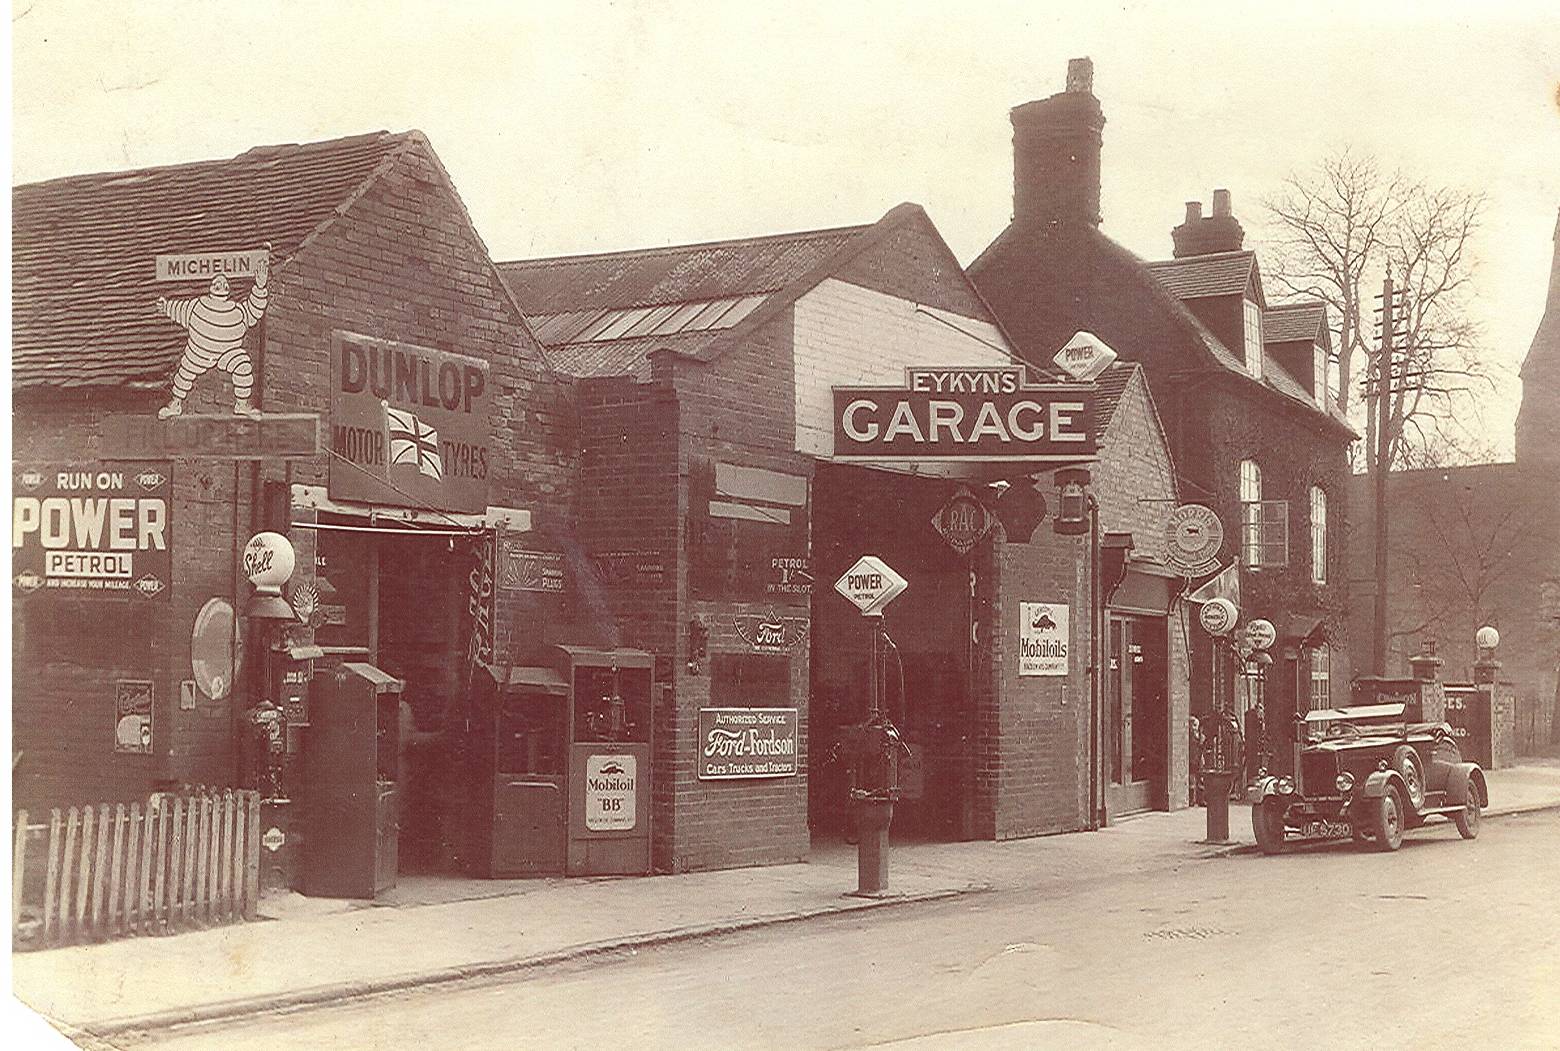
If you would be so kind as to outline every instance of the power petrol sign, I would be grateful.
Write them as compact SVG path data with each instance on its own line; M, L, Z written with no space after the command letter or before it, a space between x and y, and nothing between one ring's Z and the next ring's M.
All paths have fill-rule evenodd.
M910 459L925 461L1076 461L1096 454L1093 384L1026 385L1021 366L908 368L904 388L834 387L834 459L859 462Z
M16 466L13 477L13 595L40 593L78 597L135 597L167 601L171 582L172 499L170 462L99 462L91 463Z
M885 607L902 593L908 585L908 581L877 556L864 555L834 583L836 591L857 607L862 614L868 616L880 615Z

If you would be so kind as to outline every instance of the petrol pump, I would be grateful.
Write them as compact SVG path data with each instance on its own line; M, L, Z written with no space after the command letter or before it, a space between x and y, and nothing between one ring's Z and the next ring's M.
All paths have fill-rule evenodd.
M836 753L848 761L851 771L850 804L858 835L858 886L854 896L881 897L888 889L888 833L899 792L899 758L910 751L883 710L879 654L884 640L883 609L906 589L908 582L878 557L865 554L835 584L836 591L859 608L869 636L869 693L864 721L845 730Z

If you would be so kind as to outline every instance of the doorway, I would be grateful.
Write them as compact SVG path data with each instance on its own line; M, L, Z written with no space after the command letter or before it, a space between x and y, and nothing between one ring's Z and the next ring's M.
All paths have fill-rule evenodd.
M1168 807L1168 639L1166 618L1113 615L1109 617L1106 689L1106 738L1107 812L1110 817Z

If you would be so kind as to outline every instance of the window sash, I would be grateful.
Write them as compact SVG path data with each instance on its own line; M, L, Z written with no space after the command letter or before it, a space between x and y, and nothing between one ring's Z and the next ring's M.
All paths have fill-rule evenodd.
M1289 564L1289 538L1288 501L1282 500L1246 501L1242 506L1242 553L1244 564L1254 567L1283 567Z
M1311 513L1312 581L1319 584L1325 583L1327 578L1327 504L1325 491L1318 487L1313 487L1310 496Z
M1321 645L1314 648L1311 653L1310 710L1331 707L1330 688L1330 646Z

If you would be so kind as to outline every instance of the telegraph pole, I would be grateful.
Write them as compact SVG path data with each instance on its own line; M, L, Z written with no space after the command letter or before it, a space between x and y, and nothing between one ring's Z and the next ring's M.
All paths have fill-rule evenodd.
M1396 318L1393 284L1389 274L1383 281L1381 328L1375 380L1376 441L1374 481L1374 553L1375 587L1373 617L1373 665L1376 676L1387 675L1388 572L1387 482L1391 444L1389 439L1391 362Z

